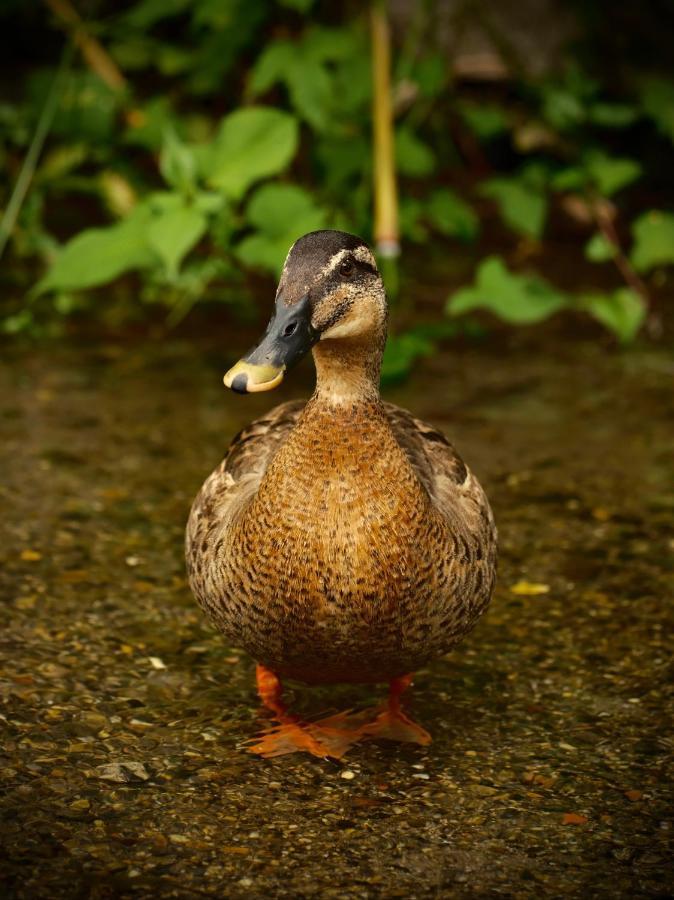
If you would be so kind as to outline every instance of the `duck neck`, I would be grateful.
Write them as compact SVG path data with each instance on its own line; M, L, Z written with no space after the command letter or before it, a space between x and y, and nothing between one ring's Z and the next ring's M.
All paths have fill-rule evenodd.
M313 349L313 355L317 377L314 397L317 402L335 406L352 405L356 403L378 403L380 398L379 385L382 358L386 339L386 330L382 328L381 333L374 336L327 339L316 344Z

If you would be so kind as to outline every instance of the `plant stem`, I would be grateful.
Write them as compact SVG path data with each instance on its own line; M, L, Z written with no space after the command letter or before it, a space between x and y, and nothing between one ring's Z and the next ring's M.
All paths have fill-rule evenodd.
M595 198L591 204L592 212L600 232L605 239L614 249L613 261L628 287L640 298L647 312L645 326L647 332L651 338L659 338L662 334L662 322L659 314L652 309L651 299L647 286L631 264L628 258L623 251L614 223L611 207L600 199Z
M35 171L42 149L58 105L63 78L72 58L72 46L70 42L63 51L57 72L39 117L30 145L22 163L21 168L9 201L0 222L0 259L4 250L15 225Z
M68 27L72 40L79 48L89 66L114 93L121 93L126 89L127 83L123 75L114 61L98 40L88 33L81 17L69 0L43 0L61 22Z

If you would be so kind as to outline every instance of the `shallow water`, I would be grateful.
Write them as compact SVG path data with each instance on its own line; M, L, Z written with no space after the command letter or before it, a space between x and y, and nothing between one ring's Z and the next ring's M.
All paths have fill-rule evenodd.
M296 755L274 760L255 759L241 746L265 721L254 696L252 662L211 631L188 593L183 572L182 533L191 499L235 432L272 403L309 393L311 369L303 366L276 395L235 398L220 385L226 361L215 340L91 343L9 352L0 370L3 487L1 685L3 701L1 865L5 897L560 897L665 897L672 837L671 795L672 707L671 651L674 520L672 353L663 347L615 353L590 342L545 344L519 338L451 349L420 365L411 381L386 396L446 430L486 486L500 527L500 578L491 610L458 650L419 673L409 708L435 739L429 748L373 742L355 747L341 764ZM298 686L292 692L297 709L309 713L377 700L374 688L308 690ZM245 346L245 338L227 335L227 346Z

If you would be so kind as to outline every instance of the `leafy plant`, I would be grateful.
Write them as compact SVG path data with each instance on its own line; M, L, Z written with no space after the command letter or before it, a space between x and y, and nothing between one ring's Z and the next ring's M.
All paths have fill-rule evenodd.
M568 305L568 300L563 293L557 290L540 277L526 274L515 274L509 271L501 258L492 255L478 267L475 283L454 293L448 301L447 310L453 317L480 309L485 309L492 312L500 318L512 324L530 324L541 321Z
M97 20L80 27L96 39L118 77L111 82L80 56L65 72L49 137L11 236L3 328L13 333L30 326L38 314L53 320L79 309L100 310L85 293L132 274L138 298L168 305L174 322L202 297L245 296L244 272L250 269L276 276L293 239L314 228L339 227L371 237L373 201L371 45L368 18L358 6L349 13L305 0L253 3L242 0L133 0L122 9L103 0ZM481 84L455 76L431 11L422 3L394 51L392 96L402 244L416 243L425 260L452 256L482 259L473 282L454 292L447 305L451 334L458 316L485 309L514 325L534 323L568 308L586 313L626 344L657 315L651 296L674 261L674 218L669 167L661 162L674 140L674 82L654 65L645 72L631 59L617 71L602 71L599 53L573 52L573 62L536 79L504 51L509 83ZM11 173L22 166L56 73L45 52L0 102L0 158ZM395 334L385 360L385 378L400 378L440 339L414 329L414 311L402 306L394 315ZM548 242L563 220L589 285L615 278L603 291L579 283L575 293L560 290L542 276L554 249ZM600 46L603 33L590 27L584 50ZM3 15L9 23L22 14L16 3ZM542 271L517 271L523 257ZM34 291L27 291L37 270L44 272ZM498 228L481 227L494 211Z

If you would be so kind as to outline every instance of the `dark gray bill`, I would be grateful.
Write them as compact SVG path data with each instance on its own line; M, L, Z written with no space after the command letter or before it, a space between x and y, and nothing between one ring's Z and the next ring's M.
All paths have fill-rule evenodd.
M230 369L224 376L224 385L237 392L245 393L271 390L279 385L283 379L284 373L302 358L316 342L320 335L311 325L311 308L308 295L303 296L300 301L290 306L284 305L283 296L279 295L276 301L275 312L260 343Z

